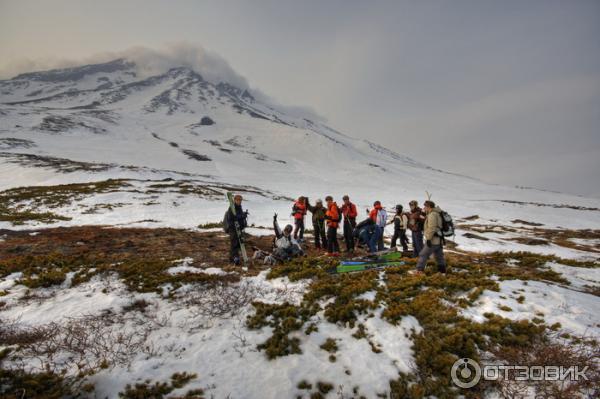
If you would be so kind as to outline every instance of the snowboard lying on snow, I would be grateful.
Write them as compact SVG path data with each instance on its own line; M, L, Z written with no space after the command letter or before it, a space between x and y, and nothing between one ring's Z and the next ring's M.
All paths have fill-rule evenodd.
M394 266L400 266L405 264L405 262L401 261L402 256L402 252L382 252L341 262L336 268L336 273L355 272L382 268Z

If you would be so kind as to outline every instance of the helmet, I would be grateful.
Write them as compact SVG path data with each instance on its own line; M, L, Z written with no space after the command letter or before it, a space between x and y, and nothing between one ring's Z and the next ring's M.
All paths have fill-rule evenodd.
M286 231L289 235L292 231L293 229L293 226L290 224L289 224L285 226L284 231L285 233Z
M403 210L403 206L399 204L397 205L395 206L397 207L395 207L397 211L401 211Z

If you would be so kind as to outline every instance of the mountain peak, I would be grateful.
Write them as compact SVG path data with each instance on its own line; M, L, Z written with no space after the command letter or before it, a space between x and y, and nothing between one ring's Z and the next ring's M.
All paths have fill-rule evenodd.
M81 79L88 75L99 73L112 73L118 71L129 70L134 68L135 64L122 58L103 63L91 64L81 66L59 69L55 69L44 71L32 72L21 74L13 78L12 80L29 80L47 82L55 82L76 81Z

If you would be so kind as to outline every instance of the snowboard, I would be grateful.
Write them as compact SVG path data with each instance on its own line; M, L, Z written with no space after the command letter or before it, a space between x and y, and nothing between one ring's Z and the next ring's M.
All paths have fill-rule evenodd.
M247 266L248 262L248 258L246 250L244 243L241 229L239 223L235 217L234 222L235 231L239 241L240 245L240 251L242 255L244 266ZM236 213L233 195L231 192L227 192L227 200L228 198L230 208L234 216L237 216Z

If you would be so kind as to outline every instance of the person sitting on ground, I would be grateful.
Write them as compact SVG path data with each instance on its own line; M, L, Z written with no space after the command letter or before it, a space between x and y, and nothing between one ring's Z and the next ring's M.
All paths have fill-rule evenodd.
M358 223L353 232L354 239L359 247L363 247L364 246L368 247L375 230L375 222L370 218L368 218Z
M369 245L369 251L374 252L381 251L385 249L383 240L384 230L387 223L387 212L381 205L381 201L374 201L374 207L369 213L369 217L375 222L376 228L374 234L371 238Z
M293 238L301 240L302 242L305 228L304 225L304 217L307 212L306 201L304 196L300 196L293 206L293 210L292 215L294 218L294 223Z
M420 252L416 270L413 274L422 275L428 259L432 254L435 256L438 272L442 273L446 273L446 264L443 251L443 240L441 236L442 222L441 209L435 205L433 201L427 200L424 204L424 208L426 216L424 224L424 229L426 245Z
M413 200L409 202L410 209L408 227L412 233L413 253L413 257L418 257L423 247L423 230L425 218L425 215L419 206L416 200Z
M406 231L408 224L408 217L403 211L403 205L396 205L396 214L394 217L394 234L391 243L391 247L396 247L397 240L400 239L400 243L403 249L403 252L408 252L408 239L406 235Z
M328 249L325 226L325 216L326 210L321 199L316 200L316 205L312 206L309 201L306 197L306 202L308 210L312 213L312 221L314 233L314 239L315 247L319 249Z
M280 227L277 220L277 214L275 214L273 218L273 225L275 233L274 247L272 255L265 258L265 263L275 264L276 262L283 263L295 257L304 255L304 252L298 242L293 238L292 233L293 227L289 224L285 226L283 230Z

